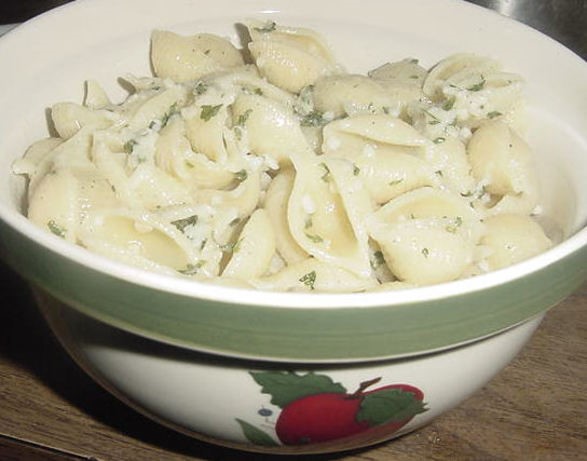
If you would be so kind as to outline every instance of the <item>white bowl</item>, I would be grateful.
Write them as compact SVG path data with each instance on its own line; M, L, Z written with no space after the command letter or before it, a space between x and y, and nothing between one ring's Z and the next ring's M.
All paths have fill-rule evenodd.
M32 283L73 309L51 301L46 308L53 328L86 369L121 398L160 421L207 440L251 450L298 452L334 451L374 443L418 427L465 398L509 362L532 333L545 311L560 302L587 278L587 113L582 96L587 94L587 66L578 56L536 31L481 8L457 0L353 1L218 0L213 3L183 0L80 0L31 20L0 39L0 62L9 72L0 73L0 104L0 246L0 255ZM496 57L505 67L527 78L530 126L528 140L536 154L544 196L544 212L564 231L565 239L547 252L505 269L466 280L390 293L335 294L267 293L211 285L150 273L96 256L36 227L23 216L24 180L11 174L11 165L33 141L46 135L45 109L58 100L82 100L82 82L90 77L101 82L113 97L124 94L116 80L121 74L148 74L149 34L154 27L184 33L211 32L239 39L234 24L252 16L313 28L325 35L349 71L363 72L386 61L417 55L426 65L455 52L466 51ZM401 427L372 424L370 430L351 437L294 447L271 432L288 405L287 399L271 403L275 382L265 390L250 371L264 371L268 377L317 375L321 388L352 394L362 383L381 377L371 388L403 383L413 388L387 393L406 402L407 425ZM290 391L295 394L306 385L294 378ZM426 401L426 412L417 402Z
M214 356L165 344L128 333L79 313L38 290L37 300L51 328L74 360L98 383L129 406L161 424L203 441L246 451L285 454L325 453L360 448L398 437L422 427L443 413L453 408L482 387L511 361L531 337L543 318L539 315L511 329L469 345L401 360L395 359L348 364L332 363L325 364L277 363ZM382 425L358 427L355 423L362 399L368 394L385 400L375 402L376 419L382 407L393 408L394 417ZM314 388L305 403L292 397L306 391L308 385ZM410 391L416 398L405 401Z

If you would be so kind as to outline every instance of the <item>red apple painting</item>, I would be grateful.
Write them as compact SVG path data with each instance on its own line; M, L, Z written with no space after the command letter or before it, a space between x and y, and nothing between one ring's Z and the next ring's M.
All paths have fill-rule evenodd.
M361 382L357 389L349 392L342 384L334 381L327 375L312 373L300 374L292 372L271 372L250 372L251 376L261 387L262 392L271 396L271 403L281 410L274 415L272 410L265 408L259 409L259 415L264 417L267 423L271 423L278 441L262 429L241 419L237 420L249 442L259 445L285 445L289 446L306 445L364 445L388 439L417 415L426 411L423 391L409 384L394 384L380 385L380 377Z

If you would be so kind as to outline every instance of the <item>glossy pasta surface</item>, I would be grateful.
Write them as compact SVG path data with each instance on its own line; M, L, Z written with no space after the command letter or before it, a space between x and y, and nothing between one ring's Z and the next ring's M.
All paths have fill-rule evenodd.
M266 290L322 292L354 292L403 288L447 282L506 267L548 249L553 243L537 222L540 197L530 148L520 135L523 116L523 80L491 58L462 53L447 57L426 69L414 58L386 63L364 75L347 73L317 31L251 20L247 25L250 40L243 51L222 37L205 33L185 37L169 31L153 31L151 41L152 77L125 76L132 90L123 102L113 104L97 82L87 81L84 103L59 102L51 108L53 136L35 143L14 166L14 172L28 176L28 218L49 232L96 253L143 269L215 283Z

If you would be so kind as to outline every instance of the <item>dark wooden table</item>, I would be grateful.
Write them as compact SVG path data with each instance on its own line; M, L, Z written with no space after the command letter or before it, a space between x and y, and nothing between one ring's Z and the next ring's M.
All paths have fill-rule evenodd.
M34 305L27 286L18 276L0 263L0 394L0 461L109 460L115 461L188 460L243 460L276 461L284 458L242 453L205 444L166 429L129 409L93 382L74 364L54 338ZM384 461L460 460L467 461L531 461L587 460L587 283L577 292L551 311L527 347L504 371L476 395L421 430L394 441L368 449L342 454L307 457L306 460ZM507 0L470 0L519 17L530 4L534 13L545 13L558 28L545 30L585 57L587 51L586 0L564 0L535 2ZM0 1L0 23L17 22L66 0ZM557 15L561 4L576 6L575 14L564 17ZM527 21L538 28L545 27L544 19L533 17Z

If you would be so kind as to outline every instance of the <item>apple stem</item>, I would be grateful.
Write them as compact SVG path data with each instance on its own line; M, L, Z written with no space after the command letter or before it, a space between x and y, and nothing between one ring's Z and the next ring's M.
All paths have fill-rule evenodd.
M354 393L350 395L350 398L356 398L362 394L364 390L382 380L381 376L373 379L366 381L360 383L359 387Z

